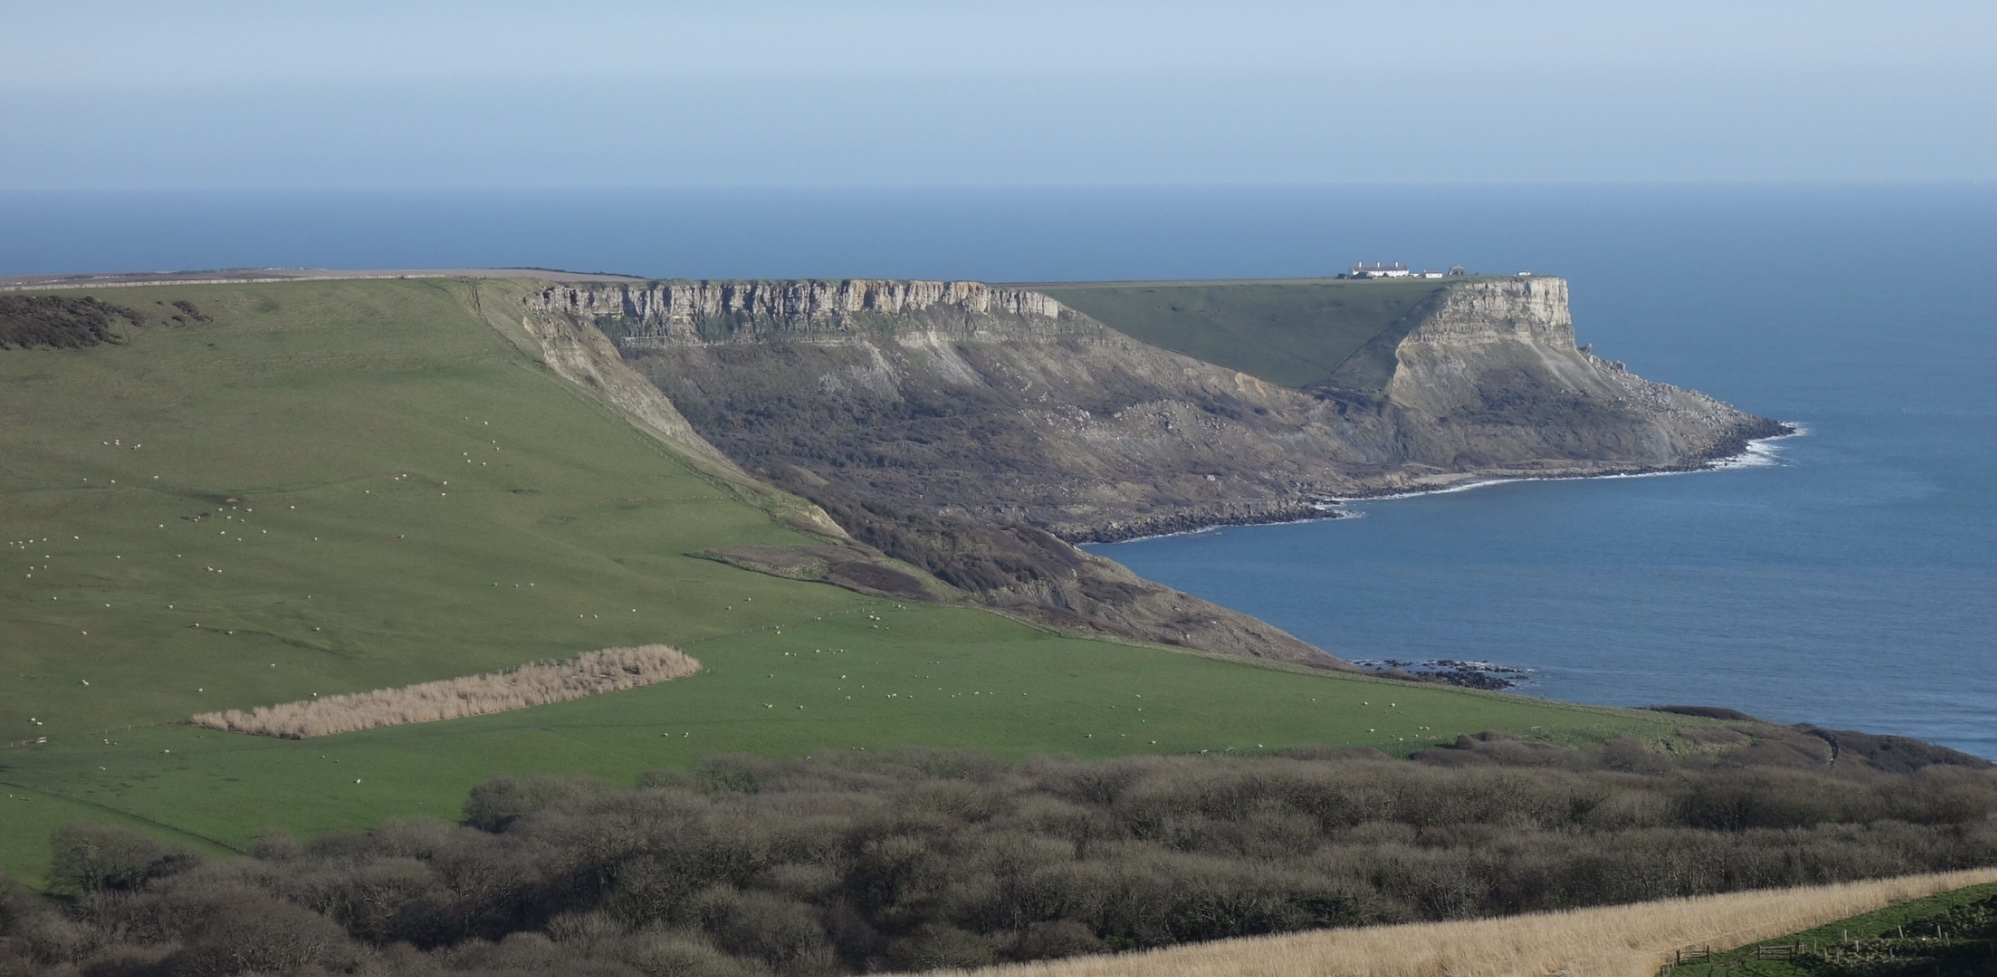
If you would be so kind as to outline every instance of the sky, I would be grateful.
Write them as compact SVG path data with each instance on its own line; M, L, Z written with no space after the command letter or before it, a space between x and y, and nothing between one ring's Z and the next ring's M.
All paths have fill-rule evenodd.
M1978 2L1613 3L961 2L505 3L0 2L0 191L79 189L818 186L1761 181L1983 181L1997 178L1997 4Z

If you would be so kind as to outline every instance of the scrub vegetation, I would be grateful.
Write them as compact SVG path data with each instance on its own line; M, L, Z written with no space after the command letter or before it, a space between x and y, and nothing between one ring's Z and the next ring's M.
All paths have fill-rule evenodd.
M601 650L559 662L529 663L504 672L449 679L364 693L338 695L240 711L196 714L191 720L194 725L227 731L297 739L376 728L498 713L639 687L691 675L701 670L700 662L669 646L651 645Z
M55 889L74 898L66 905L16 903L5 951L27 970L468 973L844 973L962 968L1306 930L1480 918L1959 869L1997 864L1997 777L1986 766L1934 765L1895 775L1856 762L1831 769L1739 762L1739 755L1669 757L1627 741L1588 749L1545 749L1493 734L1399 760L1368 750L1305 748L1267 757L1137 757L1106 761L1041 758L1014 765L982 753L924 750L819 752L798 761L722 754L683 770L651 771L623 790L586 777L495 778L472 790L457 824L418 818L304 840L266 835L251 858L204 864L126 831L73 825L54 838Z
M148 324L147 317L141 312L88 297L0 295L0 351L12 348L76 348L120 341L119 322L138 328Z

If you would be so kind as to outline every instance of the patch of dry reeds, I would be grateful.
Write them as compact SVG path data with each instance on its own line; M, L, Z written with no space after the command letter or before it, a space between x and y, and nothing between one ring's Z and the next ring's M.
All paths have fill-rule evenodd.
M1089 955L1012 965L964 973L990 975L1552 975L1556 974L1655 975L1670 961L1675 950L1694 945L1725 949L1785 935L1894 904L1968 886L1997 881L1997 867L1828 885L1742 892L1501 918L1325 930L1226 940L1122 954Z
M674 647L657 644L600 650L558 662L531 663L501 672L461 677L363 693L338 695L256 708L192 716L191 723L215 729L292 739L315 737L367 729L490 714L560 702L658 683L700 672L703 665Z

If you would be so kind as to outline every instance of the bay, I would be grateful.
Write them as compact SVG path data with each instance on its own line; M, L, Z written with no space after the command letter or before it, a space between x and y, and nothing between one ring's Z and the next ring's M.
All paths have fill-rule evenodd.
M1480 658L1533 670L1530 694L1625 705L1690 702L1729 706L1777 720L1910 734L1997 759L1997 224L1997 187L1976 184L1822 185L1153 187L0 193L0 275L275 266L336 268L536 266L672 277L926 277L1004 281L1321 276L1361 260L1563 275L1570 280L1579 338L1645 376L1703 390L1757 413L1803 424L1808 434L1774 444L1771 464L1683 476L1501 484L1477 490L1354 505L1362 519L1226 530L1097 548L1143 574L1259 616L1348 658Z

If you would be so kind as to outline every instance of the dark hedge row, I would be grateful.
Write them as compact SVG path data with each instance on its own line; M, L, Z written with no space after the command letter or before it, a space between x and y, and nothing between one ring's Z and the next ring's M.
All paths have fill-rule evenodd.
M472 792L461 825L416 818L305 841L268 836L252 858L203 865L125 830L72 825L54 839L59 903L16 894L0 913L0 969L97 973L824 973L953 967L1310 928L1504 914L1771 886L1828 882L1997 863L1997 779L1986 766L1934 765L1888 774L1852 756L1826 769L1668 758L1627 742L1588 752L1551 750L1487 735L1409 762L1368 752L1303 750L1266 758L1152 757L1100 762L1042 759L1016 765L965 752L824 753L797 761L721 755L688 772L655 772L627 790L583 778L495 779Z

